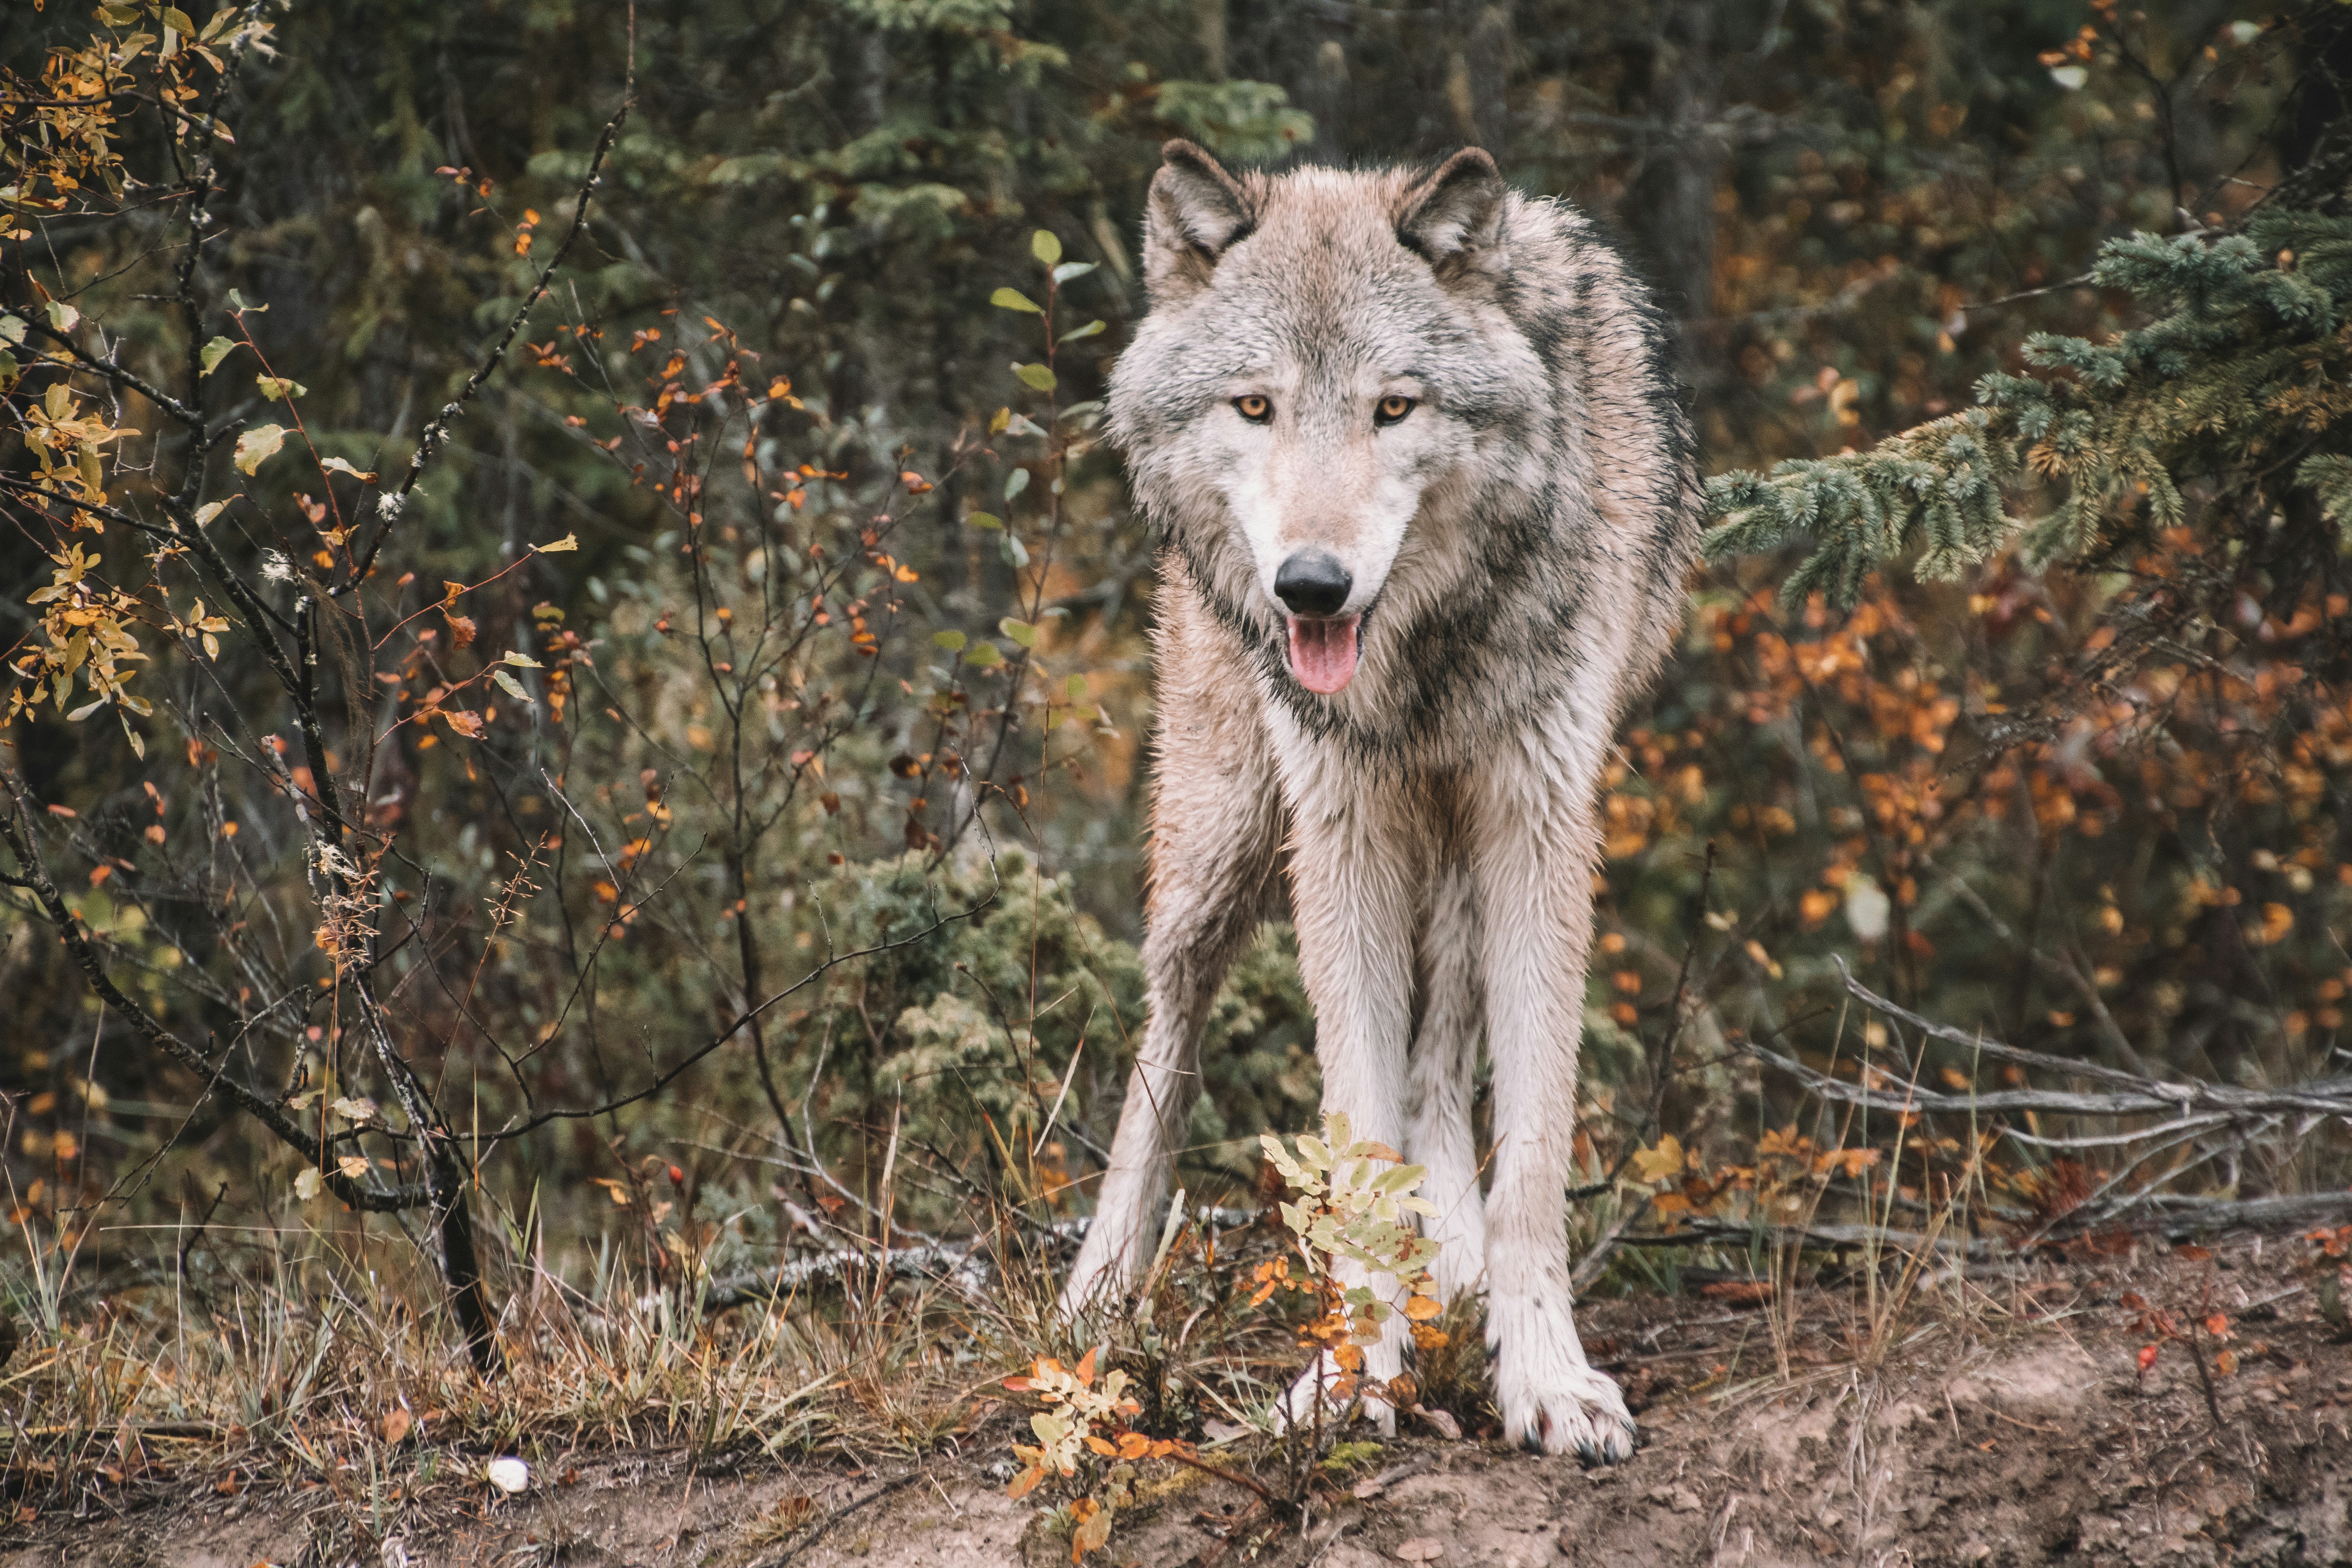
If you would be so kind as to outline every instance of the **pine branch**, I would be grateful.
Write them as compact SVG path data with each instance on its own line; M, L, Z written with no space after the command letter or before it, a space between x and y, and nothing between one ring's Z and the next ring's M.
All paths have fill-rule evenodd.
M2089 281L2135 296L2144 322L2109 342L2038 332L2025 345L2030 374L1990 374L1978 384L1978 406L1890 437L1867 452L1780 462L1767 475L1734 470L1707 482L1708 556L1718 560L1810 539L1812 550L1788 577L1783 596L1799 603L1816 589L1843 608L1856 603L1870 572L1916 552L1912 570L1922 580L1948 580L2020 539L2032 566L2080 559L2132 528L2174 528L2190 521L2183 489L2192 478L2264 470L2272 459L2326 431L2342 410L2327 387L2352 343L2352 218L2271 208L2255 214L2242 234L2132 235L2104 246ZM2284 484L2313 491L2331 518L2352 514L2352 460L2322 453L2292 468ZM2012 509L2029 478L2057 489L2056 505L2039 516Z

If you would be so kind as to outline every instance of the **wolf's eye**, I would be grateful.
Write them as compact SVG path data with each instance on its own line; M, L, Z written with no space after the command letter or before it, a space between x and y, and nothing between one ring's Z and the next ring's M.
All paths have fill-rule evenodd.
M1233 399L1233 407L1248 422L1263 425L1270 419L1272 410L1269 399L1259 395L1248 395Z
M1375 425L1384 426L1393 425L1402 420L1416 405L1415 400L1402 395L1391 395L1381 399L1375 408Z

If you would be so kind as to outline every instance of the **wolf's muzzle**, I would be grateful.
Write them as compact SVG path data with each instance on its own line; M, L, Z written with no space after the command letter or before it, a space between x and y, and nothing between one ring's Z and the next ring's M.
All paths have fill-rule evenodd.
M1294 552L1279 566L1275 584L1275 594L1294 615L1325 616L1336 615L1346 603L1352 588L1352 576L1339 561L1326 551L1309 548Z

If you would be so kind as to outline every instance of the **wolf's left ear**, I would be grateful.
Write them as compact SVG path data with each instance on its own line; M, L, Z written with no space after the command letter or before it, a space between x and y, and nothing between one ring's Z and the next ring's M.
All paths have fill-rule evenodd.
M1442 277L1490 267L1501 258L1501 219L1508 189L1488 153L1471 147L1455 153L1436 171L1410 190L1400 205L1397 230L1399 241L1428 260Z
M1206 285L1223 252L1250 234L1257 220L1247 189L1203 150L1187 140L1171 140L1162 146L1163 165L1151 181L1147 202L1145 263L1147 281L1154 296L1166 300Z

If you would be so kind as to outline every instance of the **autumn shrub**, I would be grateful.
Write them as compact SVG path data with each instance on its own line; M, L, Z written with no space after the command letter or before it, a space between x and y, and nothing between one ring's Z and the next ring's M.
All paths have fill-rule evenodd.
M331 1277L412 1215L457 1338L492 1377L531 1347L500 1330L503 1300L557 1267L603 1296L638 1274L690 1304L719 1268L1070 1214L1141 1023L1138 963L1045 862L1041 825L1084 805L1088 770L1132 770L1139 686L1098 603L1067 592L1102 554L1099 405L1062 384L1118 296L1049 229L1016 228L990 318L1018 355L994 405L919 470L887 421L814 387L838 361L801 330L841 285L821 226L797 237L794 310L756 342L620 253L633 159L634 56L580 149L513 181L446 163L408 194L440 249L475 251L440 303L479 327L478 345L408 387L387 432L365 391L391 339L280 331L289 305L242 262L236 129L286 64L266 7L222 10L200 28L145 0L53 28L45 52L5 79L12 222L79 225L71 267L37 260L20 226L0 312L10 521L45 552L7 660L9 986L93 1044L37 1043L17 1065L58 1084L16 1107L13 1208L34 1253L13 1287L56 1333L59 1279L166 1281L238 1255L207 1230L315 1231ZM1230 1144L1313 1096L1295 972L1279 944L1260 951L1221 1016L1233 1037L1266 1037L1269 1065L1234 1064ZM568 521L524 527L523 447L563 453L565 479L528 496ZM111 1240L110 1224L164 1218L183 1236L171 1258Z

